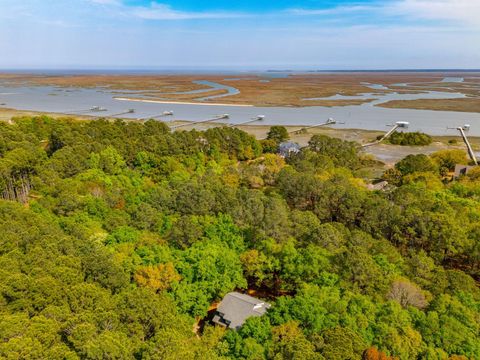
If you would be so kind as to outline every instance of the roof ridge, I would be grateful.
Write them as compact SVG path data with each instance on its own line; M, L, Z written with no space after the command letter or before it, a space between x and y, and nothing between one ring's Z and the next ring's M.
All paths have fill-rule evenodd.
M233 296L238 299L249 303L255 305L262 303L264 303L264 301L259 299L257 299L249 295L236 292L232 292L227 295L229 295Z

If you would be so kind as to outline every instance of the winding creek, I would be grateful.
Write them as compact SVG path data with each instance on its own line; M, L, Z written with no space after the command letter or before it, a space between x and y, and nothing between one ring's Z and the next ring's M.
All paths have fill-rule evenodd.
M381 94L377 93L363 93L358 95L352 96L346 96L339 94L334 95L329 97L309 98L303 100L364 100L375 99L367 103L360 105L361 106L374 106L394 100L406 100L429 99L441 99L466 98L466 95L460 93L456 93L433 91L428 91L428 92L416 94L402 93L397 93L397 92Z
M209 86L209 88L194 90L182 92L174 92L169 94L200 94L218 90L226 90L226 93L222 94L196 98L195 101L206 101L223 97L227 96L236 95L240 93L240 91L233 87L206 80L199 80L197 81L193 81L193 83L198 85ZM168 93L163 93L166 94Z
M470 135L480 136L480 114L476 113L384 108L375 105L392 100L439 99L464 98L465 94L436 91L426 91L419 93L383 93L390 88L383 85L369 84L364 85L379 92L366 93L353 96L344 96L339 94L326 98L314 98L324 100L375 99L361 105L325 107L320 106L300 107L263 107L214 104L201 104L175 103L141 97L137 91L114 91L103 88L99 89L83 88L63 88L44 86L11 86L0 82L0 106L22 110L102 116L124 113L129 108L135 109L134 113L122 114L122 118L136 119L156 116L165 111L173 111L174 115L167 118L169 121L182 120L196 121L213 118L225 113L230 115L229 123L239 123L244 122L260 114L265 115L265 119L254 124L265 125L314 125L323 122L330 117L344 124L338 124L333 127L348 129L386 130L388 125L398 121L410 121L410 131L421 131L434 135L447 135L455 132L446 128L466 124L471 124ZM239 89L209 81L198 81L197 84L209 86L209 88L185 92L185 94L200 94L199 101L216 99L219 103L223 97L238 94ZM216 90L227 90L224 94L201 97L201 95ZM108 109L103 112L88 112L92 106L99 106ZM134 95L140 100L135 101L120 97Z

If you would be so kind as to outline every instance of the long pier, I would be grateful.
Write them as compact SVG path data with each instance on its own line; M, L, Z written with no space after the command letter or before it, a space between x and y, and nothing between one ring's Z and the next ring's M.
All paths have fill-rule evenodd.
M113 118L116 117L123 115L130 114L135 112L135 109L129 109L120 113L108 115L105 117L109 117Z
M409 124L408 122L400 121L398 123L397 121L391 130L390 130L385 134L378 140L371 143L369 143L362 145L363 148L371 146L376 145L382 142L386 139L392 134L399 128L408 128Z
M261 121L265 119L265 116L261 115L260 115L256 117L244 122L233 124L229 124L228 127L235 127L245 125L259 121Z
M474 165L478 165L478 161L469 141L466 135L466 132L470 129L470 125L466 124L466 125L459 127L453 128L459 131L465 144L466 145L468 154L474 164Z
M94 106L88 109L74 110L69 111L61 112L68 115L83 114L91 113L96 112L107 111L107 109L99 106Z
M85 114L91 112L91 110L89 109L87 110L81 110L65 111L61 113L63 113L68 115Z
M200 120L186 123L178 125L172 126L171 127L172 130L193 125L215 121L225 119L226 119L230 116L227 114L223 114L210 119Z
M173 116L173 111L165 111L160 114L155 115L151 116L144 117L142 118L138 118L138 120L143 120L156 119L162 117Z
M310 129L319 127L323 126L332 125L338 123L333 118L329 118L326 122L309 126L301 128L302 129L292 130L288 132L290 134L295 133L300 133L301 131L305 131Z

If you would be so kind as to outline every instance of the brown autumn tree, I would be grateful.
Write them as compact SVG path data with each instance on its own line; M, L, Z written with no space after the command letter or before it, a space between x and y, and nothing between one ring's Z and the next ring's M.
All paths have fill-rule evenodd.
M392 284L389 292L387 296L388 299L396 301L403 307L413 306L421 309L426 307L428 303L422 290L415 284L405 279L396 279Z
M388 356L383 352L374 347L370 347L363 353L362 360L396 360L396 358Z
M140 286L149 288L158 292L165 290L170 288L173 282L179 281L181 278L179 274L176 271L172 263L166 263L153 266L145 266L138 269L134 275L134 279L136 283Z

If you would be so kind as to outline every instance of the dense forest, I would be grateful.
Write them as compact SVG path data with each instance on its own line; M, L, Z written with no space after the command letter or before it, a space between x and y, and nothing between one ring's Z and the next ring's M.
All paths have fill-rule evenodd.
M446 175L458 163L468 163L463 151L444 151L430 155L409 156L382 175L391 185L380 192L368 188L376 161L360 152L357 144L314 134L306 148L286 159L275 154L276 136L262 142L235 128L218 127L203 131L171 131L164 123L152 120L145 122L56 120L46 117L24 117L0 125L0 358L5 359L320 359L480 359L480 170L452 182ZM233 290L251 293L272 305L265 316L251 318L236 332L201 321L224 295Z

